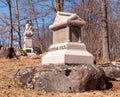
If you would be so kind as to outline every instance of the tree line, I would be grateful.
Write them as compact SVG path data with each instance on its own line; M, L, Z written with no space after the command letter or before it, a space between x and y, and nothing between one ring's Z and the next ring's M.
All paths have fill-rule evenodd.
M16 45L22 48L23 42L23 35L25 23L25 20L28 18L32 20L33 26L34 37L34 41L38 41L34 43L34 47L38 47L41 49L42 53L46 51L49 46L52 42L52 33L49 29L49 25L52 24L53 21L55 17L57 11L66 11L76 13L82 18L86 21L86 25L83 27L81 35L82 43L83 41L86 45L88 50L94 55L96 60L100 60L101 59L105 61L112 60L119 58L120 58L120 6L120 1L118 0L0 0L0 4L1 4L0 8L6 8L9 10L5 12L7 13L1 13L0 16L0 43L5 46L13 47L13 45L16 46Z

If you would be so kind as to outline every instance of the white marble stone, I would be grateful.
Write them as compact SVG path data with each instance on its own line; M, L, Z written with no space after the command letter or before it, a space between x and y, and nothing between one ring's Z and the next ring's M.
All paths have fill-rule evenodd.
M85 23L85 21L78 16L78 15L74 13L58 12L56 16L55 21L53 23L49 28L53 31L53 44L49 47L48 52L43 55L42 59L42 63L43 65L56 64L88 64L93 64L93 55L89 53L86 49L86 47L84 43L81 43L80 38L81 32L81 28Z
M25 37L24 40L24 48L32 48L33 47L32 43L33 45L32 41L33 43L32 38L33 37Z
M32 28L32 24L31 20L27 19L29 20L26 20L26 22L24 34L24 45L23 49L28 55L29 56L34 55L32 54L33 52L33 41L32 37L33 35Z
M86 48L85 44L81 43L77 43L77 42L75 43L68 42L64 43L56 44L51 45L49 49L50 51L45 54L44 55L42 58L42 64L44 65L55 64L59 64L57 65L62 64L82 64L80 63L87 64L93 64L93 58L92 54L89 53L86 49Z

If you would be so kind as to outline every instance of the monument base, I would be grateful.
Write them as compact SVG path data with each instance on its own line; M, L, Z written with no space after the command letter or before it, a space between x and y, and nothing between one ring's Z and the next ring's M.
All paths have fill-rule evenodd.
M86 49L86 48L85 44L76 42L68 42L64 43L54 44L49 47L49 51L45 54L43 55L42 60L42 64L44 65L55 64L59 64L57 65L62 64L82 64L80 63L89 64L93 64L93 55L89 53Z
M33 53L33 48L23 48L23 50L27 53Z
M37 55L33 52L33 48L23 48L23 49L27 54L29 56L34 56Z

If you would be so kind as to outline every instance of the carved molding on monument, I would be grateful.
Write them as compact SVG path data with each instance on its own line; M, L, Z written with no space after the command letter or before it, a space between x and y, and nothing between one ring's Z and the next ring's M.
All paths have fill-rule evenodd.
M62 12L58 12L55 19L54 23L52 25L51 24L49 28L52 30L59 29L57 28L64 27L65 25L69 25L80 26L84 25L86 22L75 13L70 13Z
M67 49L67 46L65 45L60 46L47 49L49 50L47 51L53 51L58 50Z

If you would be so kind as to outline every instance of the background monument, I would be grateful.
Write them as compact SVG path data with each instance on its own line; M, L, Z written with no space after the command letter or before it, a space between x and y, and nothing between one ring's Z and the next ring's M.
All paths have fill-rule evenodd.
M78 14L62 12L58 12L55 19L54 23L49 27L53 32L53 44L49 47L49 51L42 57L42 64L73 64L82 64L80 63L89 64L93 64L93 55L89 53L86 49L86 47L84 43L81 43L80 39L81 33L81 28L85 23L86 22L77 15Z
M27 19L26 22L24 34L24 45L23 49L28 55L32 53L33 53L33 42L32 39L33 41L32 37L33 35L32 28L32 21L29 19Z

